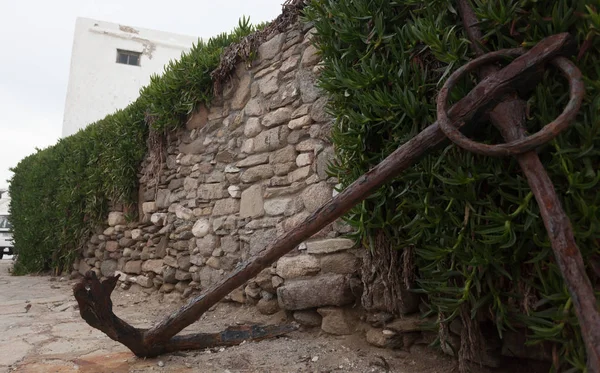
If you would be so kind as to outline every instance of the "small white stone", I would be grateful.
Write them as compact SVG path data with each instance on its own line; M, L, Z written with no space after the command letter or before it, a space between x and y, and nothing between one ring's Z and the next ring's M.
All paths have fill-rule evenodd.
M164 367L165 365L165 363L161 360L162 361L158 361L157 365L160 367Z
M227 167L226 165L224 172L227 173L239 173L240 171L240 169L234 166L228 165Z
M228 191L229 195L233 198L241 198L241 194L242 194L240 186L232 185L228 187Z

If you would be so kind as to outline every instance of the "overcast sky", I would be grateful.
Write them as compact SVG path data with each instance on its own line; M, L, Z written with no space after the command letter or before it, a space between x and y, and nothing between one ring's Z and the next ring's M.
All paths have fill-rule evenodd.
M272 20L280 14L283 0L197 0L193 1L173 0L20 0L16 1L2 1L0 16L0 152L0 189L8 186L7 180L13 175L8 171L24 157L34 152L36 148L44 148L55 143L60 138L61 132L75 22L77 17L86 17L136 27L152 29L206 38L233 29L242 15L250 16L252 23Z

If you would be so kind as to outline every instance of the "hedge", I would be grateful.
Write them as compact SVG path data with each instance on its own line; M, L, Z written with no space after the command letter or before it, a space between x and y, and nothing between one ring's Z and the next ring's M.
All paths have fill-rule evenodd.
M213 95L213 82L209 74L218 66L223 49L265 25L253 26L244 16L232 33L221 34L205 42L200 40L177 61L171 61L165 66L163 75L153 75L149 84L140 90L140 97L124 109L107 116L49 147L30 155L19 162L12 170L14 174L10 182L11 205L10 212L16 250L18 254L14 269L14 274L21 274L51 270L58 273L68 270L93 229L105 220L111 204L131 205L137 201L138 177L139 166L147 152L146 142L151 128L159 134L172 130L182 125L186 117L201 103L209 105Z
M427 294L428 314L439 315L442 324L447 325L467 306L471 319L483 317L492 321L500 338L509 330L527 326L529 343L544 341L556 342L558 364L553 369L585 370L586 357L571 299L555 261L535 200L514 158L493 158L476 155L448 144L435 150L350 212L345 219L356 229L355 237L367 249L377 252L376 237L381 234L398 250L414 248L418 291ZM331 97L329 110L336 120L332 134L337 157L329 172L338 178L344 188L436 119L435 96L450 73L474 57L453 1L375 0L313 0L304 13L316 28L315 42L324 59L319 84ZM600 195L598 191L600 151L600 18L597 0L554 1L508 0L494 1L472 0L484 36L484 48L489 51L520 46L531 46L546 36L569 31L577 40L580 52L573 60L584 74L586 97L577 119L570 128L538 151L574 228L577 241L596 289L600 289L600 273L593 271L592 263L600 258ZM559 73L549 68L528 99L527 129L532 133L556 117L568 101L568 85ZM480 126L470 137L489 143L502 142L500 135L489 124ZM453 93L454 99L461 97L471 88L473 82L466 80Z

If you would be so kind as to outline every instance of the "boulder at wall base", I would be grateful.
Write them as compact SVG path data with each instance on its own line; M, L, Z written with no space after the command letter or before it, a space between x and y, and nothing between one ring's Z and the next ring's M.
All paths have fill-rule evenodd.
M285 310L298 310L329 306L341 306L353 303L355 300L349 279L345 275L328 274L306 279L290 280L285 282L285 284L277 289L277 293L280 307Z
M335 335L348 335L354 333L358 321L348 310L341 308L327 307L325 308L320 308L316 311L323 317L321 325L321 329L327 333Z

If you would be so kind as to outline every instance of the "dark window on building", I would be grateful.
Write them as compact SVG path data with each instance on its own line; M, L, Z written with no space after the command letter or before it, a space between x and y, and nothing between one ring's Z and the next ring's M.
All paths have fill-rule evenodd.
M140 66L141 53L137 52L123 50L117 49L117 58L116 62L118 63L137 66Z

